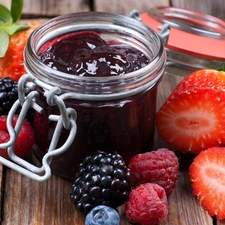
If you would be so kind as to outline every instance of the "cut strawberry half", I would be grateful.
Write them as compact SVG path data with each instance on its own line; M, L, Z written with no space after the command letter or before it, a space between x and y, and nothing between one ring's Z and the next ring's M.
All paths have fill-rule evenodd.
M156 118L156 122L159 136L173 148L182 152L190 152L198 154L201 151L207 148L217 146L221 146L225 144L225 72L213 70L200 70L191 74L182 81L168 98L164 104L157 113Z
M210 216L216 216L218 220L225 219L225 178L224 180L225 174L225 147L213 147L215 148L210 148L198 154L195 158L192 164L190 165L189 170L190 178L192 182L192 186L194 195L196 195L199 200L201 204L208 212Z

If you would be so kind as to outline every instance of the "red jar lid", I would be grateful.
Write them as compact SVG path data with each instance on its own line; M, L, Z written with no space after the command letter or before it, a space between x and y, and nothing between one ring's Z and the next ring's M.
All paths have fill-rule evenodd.
M166 47L174 51L183 53L203 58L214 60L225 61L225 22L215 17L183 9L171 7L155 7L148 10L150 11L141 15L142 22L149 26L156 31L159 32L158 27L167 22L170 26L170 34L169 38L168 43Z

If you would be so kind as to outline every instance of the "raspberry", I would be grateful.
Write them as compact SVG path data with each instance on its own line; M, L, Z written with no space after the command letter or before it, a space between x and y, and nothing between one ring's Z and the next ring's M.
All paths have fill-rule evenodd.
M158 224L167 216L168 212L168 204L167 197L165 191L162 187L157 184L151 183L146 183L138 186L130 192L129 199L126 203L125 206L125 214L128 220L132 223L144 225L153 225Z
M15 81L11 78L1 78L0 81L0 115L7 115L14 102L18 99L18 88L17 81Z
M24 120L22 124L21 128L14 146L14 153L18 156L22 158L30 151L34 143L34 136L33 129L30 124L27 120ZM4 143L8 141L10 137L9 136L9 135L6 124L7 116L3 115L4 116L0 116L0 143ZM8 152L7 154L7 149L0 149L0 156L4 157L8 159L9 159ZM14 128L15 126L18 118L18 114L13 117L12 124Z
M132 181L134 186L143 183L157 183L165 189L167 195L170 195L172 191L175 187L179 169L179 164L178 159L174 152L169 150L165 148L161 148L156 151L146 152L148 153L139 154L135 155L130 161L128 167L130 168L132 176Z
M123 204L127 199L129 195L130 189L130 169L126 165L123 159L119 154L115 153L107 153L102 151L98 151L92 155L87 156L79 166L78 171L75 176L75 180L72 186L71 200L77 209L79 211L86 214L94 207L100 205L106 205L115 208Z

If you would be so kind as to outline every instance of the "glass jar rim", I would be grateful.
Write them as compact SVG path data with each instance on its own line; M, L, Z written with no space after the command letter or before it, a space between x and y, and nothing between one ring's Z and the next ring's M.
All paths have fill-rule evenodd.
M211 60L225 61L224 48L221 46L225 46L225 22L220 19L213 16L196 12L190 10L173 7L164 6L152 7L148 12L141 15L143 22L147 24L152 26L154 30L163 23L167 23L170 25L171 29L170 35L168 43L166 47L171 50L182 53Z
M100 12L84 12L80 13L76 13L59 16L44 23L33 31L28 40L24 55L25 59L25 67L28 73L37 73L37 77L52 85L52 80L57 83L57 79L71 81L76 80L76 84L84 82L89 85L98 85L102 86L102 83L109 85L110 84L118 84L119 80L125 80L122 82L129 82L125 85L130 86L128 89L124 88L125 84L119 87L114 91L120 95L123 91L128 93L125 95L130 95L130 92L138 92L142 90L145 85L149 87L154 85L161 77L164 70L166 59L166 50L165 52L163 41L160 35L152 29L139 21L130 17L116 14ZM128 41L134 41L131 36L136 36L138 37L134 44L137 42L142 42L141 47L148 44L148 50L154 51L154 56L148 65L136 71L118 76L98 77L100 78L92 77L81 77L74 75L67 74L62 72L53 70L40 61L38 57L37 52L43 43L63 32L65 34L74 31L84 31L91 28L93 27L113 33L120 31ZM111 95L115 97L115 94L109 93L107 89L104 86L103 95ZM84 93L87 95L91 95L95 96L100 94L96 92L97 93ZM140 86L133 90L132 85L138 85ZM67 89L66 84L63 88ZM152 76L148 76L151 72Z

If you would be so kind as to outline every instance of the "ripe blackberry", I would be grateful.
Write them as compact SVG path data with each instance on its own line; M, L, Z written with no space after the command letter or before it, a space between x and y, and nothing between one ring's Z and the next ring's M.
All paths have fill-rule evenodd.
M14 102L18 99L18 85L17 81L15 81L11 78L1 78L0 81L0 115L7 115Z
M130 169L126 165L123 159L119 154L115 153L107 153L102 151L98 151L92 155L87 156L79 166L78 171L75 176L75 180L72 186L71 201L80 212L87 214L90 210L96 206L101 205L111 206L109 207L115 208L121 205L128 199L130 190Z

